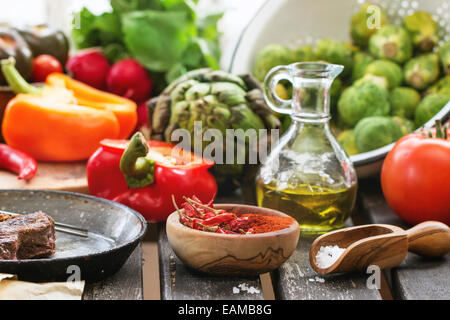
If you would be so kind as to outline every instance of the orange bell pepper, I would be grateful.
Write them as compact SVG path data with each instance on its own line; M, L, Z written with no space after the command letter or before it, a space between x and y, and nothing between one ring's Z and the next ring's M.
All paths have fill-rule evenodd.
M34 87L26 83L14 67L14 60L2 60L2 70L9 84L17 94L8 104L5 110L2 126L2 131L5 141L11 146L19 149L29 154L38 160L56 162L85 160L97 149L101 140L106 139L122 139L128 137L136 126L137 120L137 105L130 100L92 88L63 74L51 74L47 79L45 87L41 88Z
M62 86L72 91L79 104L88 107L101 110L107 110L113 112L119 123L120 128L119 139L124 139L128 138L135 128L137 123L137 105L132 101L123 97L96 89L79 81L73 79L66 75L59 73L53 73L47 77L46 82L47 86Z

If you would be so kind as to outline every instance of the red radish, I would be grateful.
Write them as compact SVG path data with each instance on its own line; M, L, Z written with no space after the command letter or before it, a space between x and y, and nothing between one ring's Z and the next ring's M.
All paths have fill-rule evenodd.
M71 76L75 79L85 83L95 88L102 90L106 89L106 78L110 68L109 62L103 54L97 50L93 49L87 49L81 51L70 57L65 68L71 73Z
M108 90L113 93L132 100L138 103L142 102L149 98L153 85L152 81L147 72L135 59L125 59L118 62L112 66L107 77L107 82Z

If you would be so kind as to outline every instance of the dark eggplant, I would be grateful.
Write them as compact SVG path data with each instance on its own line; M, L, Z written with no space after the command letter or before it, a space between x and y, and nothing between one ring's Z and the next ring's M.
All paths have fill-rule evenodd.
M0 28L0 59L5 59L11 56L15 58L16 62L16 67L20 73L27 81L30 79L32 71L33 54L31 49L21 35L16 31L12 29L8 28ZM2 73L0 71L0 85L7 85Z
M44 54L51 55L58 59L63 66L65 65L68 58L69 48L69 41L63 32L45 25L36 25L18 29L17 30L29 45L35 57Z

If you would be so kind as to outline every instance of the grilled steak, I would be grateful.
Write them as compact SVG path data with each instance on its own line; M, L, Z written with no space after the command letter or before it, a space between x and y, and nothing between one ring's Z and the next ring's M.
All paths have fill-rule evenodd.
M3 222L0 222L0 260L16 260L47 257L53 254L55 249L55 242L56 238L55 233L54 220L49 216L42 212L32 213L32 214L17 216L10 218L3 217Z

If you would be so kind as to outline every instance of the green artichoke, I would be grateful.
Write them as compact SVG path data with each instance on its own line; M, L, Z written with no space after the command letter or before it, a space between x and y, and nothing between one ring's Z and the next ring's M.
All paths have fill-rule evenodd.
M226 164L225 160L227 155L226 149L227 143L225 138L227 129L241 129L245 131L249 129L255 129L258 134L260 129L277 129L281 127L280 121L265 103L261 88L257 80L250 75L236 76L223 71L217 71L209 69L201 69L192 71L177 79L166 88L159 97L150 100L149 105L152 115L152 139L171 142L172 134L176 129L186 129L191 135L191 147L195 146L198 141L202 141L202 151L206 153L206 149L211 142L204 142L203 139L195 141L194 133L199 133L194 128L194 122L201 122L201 137L207 129L218 129L224 138L221 151L224 159L224 164L216 164L212 170L222 191L228 191L237 187L242 179L248 178L247 173L252 170L246 170L246 164L240 164L236 161L232 164ZM245 152L247 157L249 149L248 138L241 139L237 136L237 141L233 141L233 145L243 143L246 148L233 148L238 151ZM232 149L231 153L237 159L238 155Z

